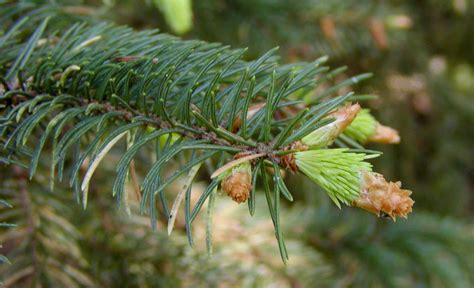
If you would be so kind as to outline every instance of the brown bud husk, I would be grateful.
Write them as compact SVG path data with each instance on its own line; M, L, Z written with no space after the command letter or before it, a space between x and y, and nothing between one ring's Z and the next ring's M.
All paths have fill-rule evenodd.
M257 103L253 105L251 105L248 109L247 116L247 120L253 117L259 110L263 108L266 104L267 103L263 102L261 103ZM232 124L232 132L236 133L240 129L242 122L241 115L237 116Z
M412 210L414 202L410 197L412 191L401 189L401 182L387 182L381 174L370 172L365 172L361 175L362 179L362 190L358 199L353 202L353 205L379 215L387 215L395 221L397 216L405 218Z
M398 144L400 141L400 137L398 131L390 127L377 123L375 133L371 136L369 137L368 142L378 143L383 144Z
M222 180L221 185L224 192L233 199L236 203L242 203L246 201L249 197L252 186L251 183L251 175L245 170L240 170L236 172L229 175Z
M329 117L333 117L336 118L336 122L338 122L338 128L335 133L338 135L342 133L352 122L356 116L357 114L361 109L360 105L358 103L354 104L349 103L344 106L338 109L329 115Z
M295 160L295 156L294 152L289 154L283 155L280 159L280 164L282 167L291 171L296 174L298 170ZM284 150L293 150L304 151L308 150L308 146L304 144L300 141L293 142L290 146L285 148Z

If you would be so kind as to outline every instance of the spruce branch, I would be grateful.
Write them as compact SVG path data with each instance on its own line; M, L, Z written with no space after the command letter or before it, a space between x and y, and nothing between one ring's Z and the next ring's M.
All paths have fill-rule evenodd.
M288 259L280 221L280 195L292 201L293 197L283 181L280 168L288 168L295 173L300 170L326 190L335 203L351 204L362 193L361 176L363 171L371 171L371 164L364 161L374 156L358 151L327 149L351 122L359 110L359 105L347 106L354 96L352 92L327 100L322 100L370 76L365 74L350 78L313 95L314 89L342 70L327 71L325 56L312 62L280 65L273 49L254 61L241 60L246 49L233 50L223 45L192 40L186 41L150 30L140 32L106 23L91 25L92 20L81 23L70 21L58 12L31 18L27 23L21 18L25 10L21 10L5 17L1 27L7 31L23 29L25 33L8 32L2 39L0 69L3 81L0 97L1 105L0 136L5 139L2 149L11 151L29 147L38 140L30 156L30 178L34 177L40 157L45 152L51 154L50 187L54 189L55 179L69 178L69 183L85 209L89 200L89 188L95 171L111 151L115 151L127 139L127 146L117 165L112 194L128 209L128 196L124 186L130 175L135 182L132 166L139 152L154 144L156 157L139 187L141 212L150 214L152 226L156 223L155 199L158 195L171 233L180 203L184 200L188 240L192 243L191 224L202 206L220 184L227 194L239 203L249 199L249 209L253 211L257 179L262 182L283 262ZM232 171L213 180L194 207L190 208L191 186L199 168L207 160ZM189 182L176 197L172 209L168 207L164 191L174 181L187 173ZM183 160L166 179L165 173L178 156ZM235 167L225 163L245 156L250 157ZM303 100L309 95L312 99L307 104ZM42 10L31 8L33 15ZM356 143L355 148L364 148Z

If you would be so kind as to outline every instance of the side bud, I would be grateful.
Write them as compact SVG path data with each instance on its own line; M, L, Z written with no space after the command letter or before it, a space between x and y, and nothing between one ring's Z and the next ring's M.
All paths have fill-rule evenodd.
M358 104L350 105L352 104L348 104L340 108L329 114L327 118L335 118L335 120L329 124L315 130L306 136L302 138L302 142L306 145L312 148L321 148L329 145L333 143L336 138L348 127L354 119L358 113L360 109L360 105Z
M343 133L361 143L366 143L371 142L385 144L396 144L400 142L400 138L398 132L394 129L383 125L378 122L370 113L370 109L362 109L351 123Z
M221 184L222 190L237 203L243 203L249 198L252 187L251 180L251 165L249 160L230 169L218 177L222 179Z
M362 183L360 196L351 203L355 206L379 215L387 215L395 221L396 216L406 218L409 213L412 212L412 207L414 202L410 197L412 191L401 189L401 182L387 182L381 174L370 172L364 172L361 176L361 181Z

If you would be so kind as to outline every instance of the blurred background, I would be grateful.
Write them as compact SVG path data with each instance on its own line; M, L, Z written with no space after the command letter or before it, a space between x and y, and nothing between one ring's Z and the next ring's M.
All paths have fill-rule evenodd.
M392 221L378 218L359 209L344 207L341 211L313 184L301 177L289 176L286 181L296 200L285 204L282 219L290 260L286 267L281 261L264 198L257 198L257 215L250 217L246 205L238 205L225 196L217 197L213 212L203 209L193 227L194 247L188 245L183 219L178 219L177 229L168 238L162 220L155 232L151 231L148 216L135 213L136 199L131 199L132 217L118 210L109 192L112 182L108 175L115 172L114 159L96 173L91 206L85 211L76 203L70 191L59 186L53 194L47 190L47 175L28 185L23 171L12 171L13 177L1 179L4 192L18 198L14 208L0 210L1 221L18 217L18 227L0 236L4 251L14 264L0 269L7 276L5 284L14 283L27 287L35 283L47 287L56 283L68 283L66 287L83 286L114 287L452 287L474 287L474 0L423 0L417 1L335 0L331 1L295 0L92 0L70 4L77 13L95 16L139 29L155 28L188 39L199 39L249 49L246 57L251 60L278 45L282 63L313 60L328 54L332 67L348 66L334 77L334 83L361 73L371 72L375 75L353 87L360 93L379 96L362 105L372 109L381 122L399 130L402 142L394 146L368 146L385 153L373 163L391 181L400 179L406 189L414 190L415 209L407 220ZM206 217L212 213L213 256L209 258L206 249ZM202 183L195 184L193 195L200 195L207 182L202 176ZM137 162L137 169L147 170ZM176 190L182 186L177 180Z

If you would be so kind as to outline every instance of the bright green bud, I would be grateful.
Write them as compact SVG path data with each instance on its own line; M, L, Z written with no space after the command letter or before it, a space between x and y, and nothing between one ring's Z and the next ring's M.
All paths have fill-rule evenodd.
M359 142L363 143L367 142L370 137L375 134L377 121L370 113L370 109L362 109L357 115L351 124L345 129L344 134L358 141Z
M385 144L396 144L400 142L400 138L397 130L387 126L380 124L370 113L370 109L362 109L357 115L350 125L344 130L344 134L352 138L361 143L365 143L369 142Z
M372 171L372 165L364 160L375 157L377 155L369 155L362 153L357 153L349 152L347 148L340 148L336 149L323 149L303 151L295 153L295 159L298 169L320 186L325 189L329 196L340 209L340 202L350 206L352 202L359 197L361 189L361 177L362 173Z
M360 109L359 104L350 105L349 104L345 106L340 108L328 115L328 118L334 118L334 121L322 127L315 130L306 136L302 138L302 142L306 145L312 148L320 148L325 147L333 143L336 138L342 133L353 120L356 116Z

